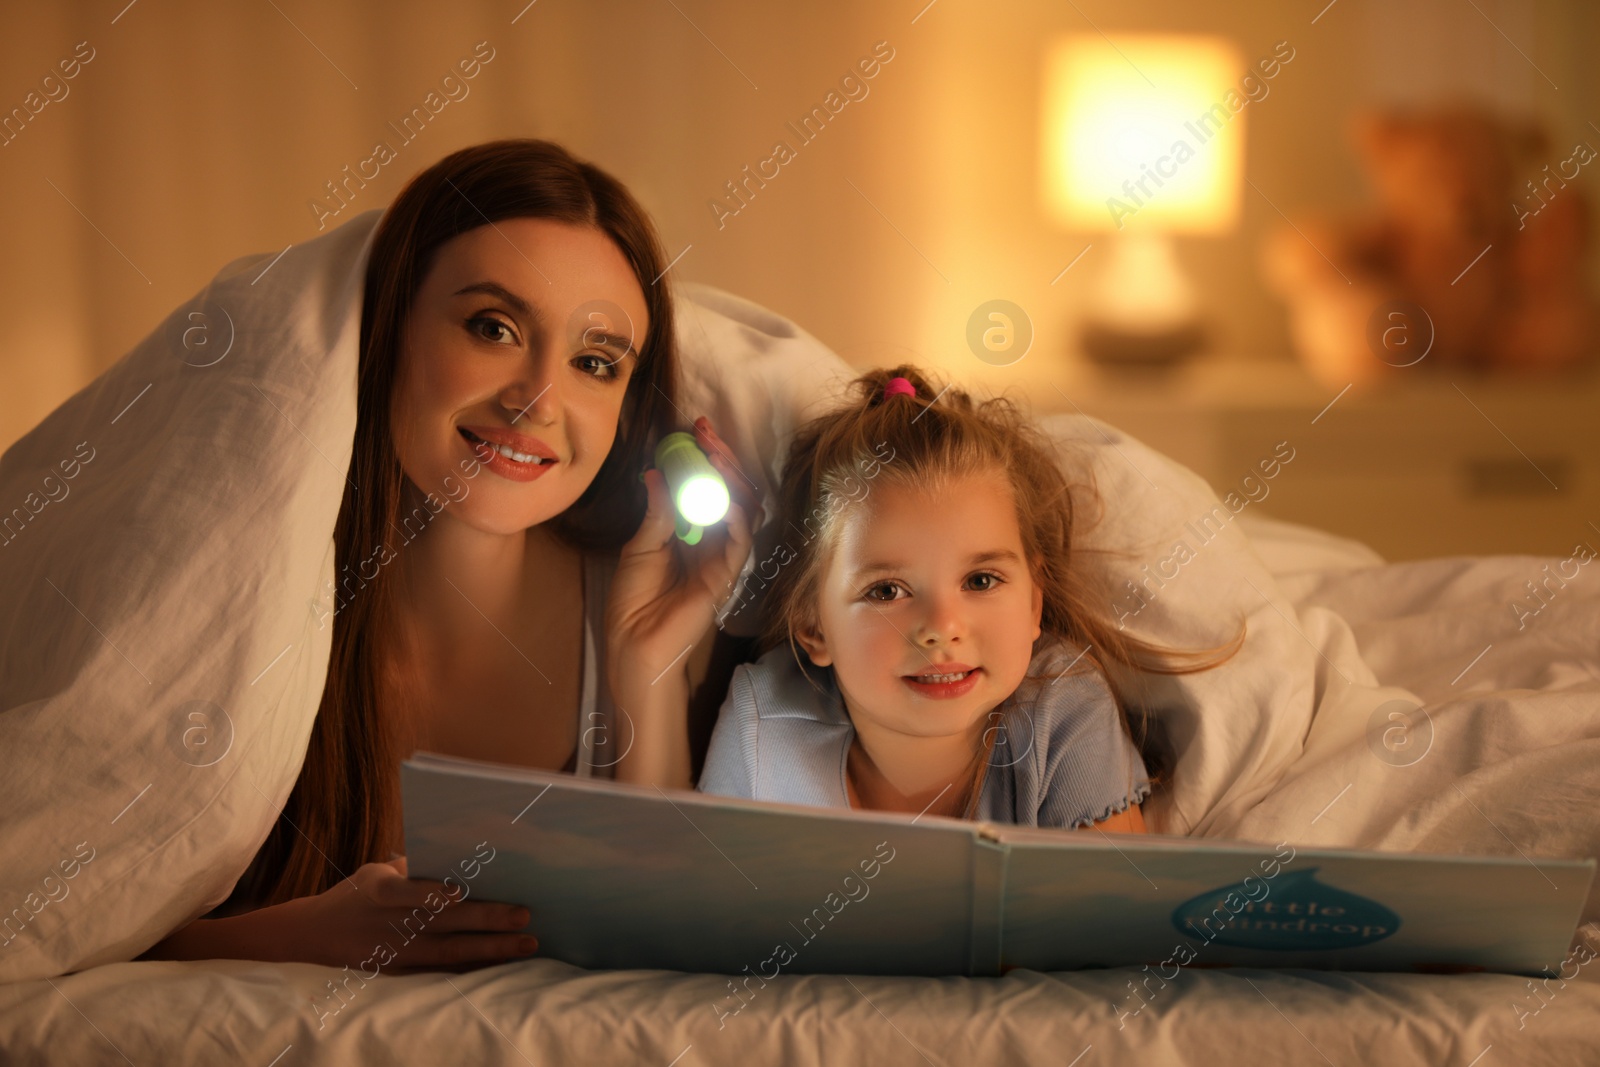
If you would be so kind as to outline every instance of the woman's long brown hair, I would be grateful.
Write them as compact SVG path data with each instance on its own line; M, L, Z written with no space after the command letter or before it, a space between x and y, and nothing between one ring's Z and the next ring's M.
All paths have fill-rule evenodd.
M552 143L535 140L504 140L461 149L416 176L386 211L375 234L366 273L360 332L356 426L350 472L334 533L336 574L342 579L384 544L396 551L405 478L392 443L390 404L407 316L440 246L458 235L503 219L529 217L592 226L606 234L626 256L644 295L649 329L625 394L614 445L590 486L550 527L564 542L580 549L616 549L632 535L645 513L645 492L637 477L657 436L671 429L677 376L672 307L663 274L664 256L648 214L617 180ZM394 638L396 576L383 567L334 613L330 668L305 760L285 809L224 908L263 906L322 892L364 863L386 860L400 845L397 728L383 669Z
M1105 668L1111 662L1156 674L1183 674L1209 669L1234 656L1246 637L1244 621L1227 644L1208 649L1168 649L1125 633L1098 604L1075 545L1080 506L1100 501L1092 481L1074 493L1054 445L1016 404L1004 396L978 402L961 389L945 388L914 366L865 372L852 383L850 402L805 424L790 444L779 487L780 528L794 533L786 546L793 555L775 572L764 604L761 652L787 643L805 671L793 634L817 627L818 590L842 514L866 499L875 482L915 489L937 488L954 478L997 471L1010 485L1031 577L1042 591L1041 635L1033 651L1054 640L1067 640L1085 649L1075 673L1100 670L1117 702L1126 730L1140 748L1154 784L1170 775L1172 756L1145 716L1132 707ZM884 398L885 385L897 376L914 384L916 395Z

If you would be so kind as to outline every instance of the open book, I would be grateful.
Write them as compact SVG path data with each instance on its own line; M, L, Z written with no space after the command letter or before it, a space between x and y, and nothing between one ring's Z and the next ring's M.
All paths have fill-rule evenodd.
M520 903L531 910L541 955L589 968L653 968L773 978L779 973L993 976L1015 966L1042 971L1147 964L1153 969L1221 965L1423 971L1488 970L1533 974L1556 969L1570 945L1596 861L1326 850L1188 838L1029 829L943 818L769 804L620 784L422 753L402 764L407 856L412 877L445 880L478 899Z

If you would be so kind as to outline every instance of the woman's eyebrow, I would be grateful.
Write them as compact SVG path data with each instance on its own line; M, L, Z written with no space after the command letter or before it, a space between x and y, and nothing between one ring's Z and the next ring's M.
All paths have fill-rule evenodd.
M633 356L637 362L639 357L637 352L629 339L620 335L603 331L593 328L584 331L584 339L596 347L611 350L617 353L617 358L614 362L619 362L627 356Z
M540 322L543 316L526 300L498 283L491 281L482 281L464 286L453 295L459 296L474 293L483 293L497 297L511 306L524 317L535 322Z

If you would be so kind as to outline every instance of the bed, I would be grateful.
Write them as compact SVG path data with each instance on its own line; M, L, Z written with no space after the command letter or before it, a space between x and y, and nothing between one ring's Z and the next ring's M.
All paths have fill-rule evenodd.
M242 259L0 460L0 494L20 494L80 438L101 443L73 492L7 548L0 574L0 745L7 862L0 874L3 908L27 902L21 924L0 936L0 1059L7 1063L644 1063L1051 1063L1582 1064L1600 1061L1599 900L1591 894L1571 951L1542 980L1497 974L1421 975L1190 968L1163 985L1136 969L938 979L796 976L773 981L735 1017L718 1018L727 978L663 972L590 972L539 958L468 973L354 978L333 968L234 961L128 962L168 931L225 899L292 785L326 665L326 638L304 605L331 573L328 543L353 420L353 314L374 211L288 254L263 292L244 290L269 257ZM1089 417L1046 419L1046 427L1107 502L1082 544L1105 552L1108 597L1207 513L1219 527L1136 620L1139 635L1174 643L1220 642L1243 615L1252 635L1237 660L1212 673L1166 680L1143 691L1183 755L1172 788L1148 810L1157 832L1348 847L1539 856L1600 855L1600 584L1581 568L1530 616L1515 609L1557 561L1520 556L1387 563L1360 544L1251 513L1236 516L1188 469ZM848 368L790 322L715 290L688 290L683 323L688 403L711 413L750 470L770 484L785 431L837 388ZM186 334L197 310L234 345L221 360ZM35 620L63 613L67 600L86 624L41 637ZM127 431L142 403L154 418L139 435ZM52 871L70 893L39 895ZM80 858L70 884L60 864Z

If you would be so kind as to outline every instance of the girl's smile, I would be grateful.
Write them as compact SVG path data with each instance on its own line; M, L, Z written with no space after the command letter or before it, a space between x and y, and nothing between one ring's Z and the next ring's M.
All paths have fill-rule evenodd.
M937 665L937 669L930 669L916 674L905 676L905 681L915 692L932 699L950 699L965 695L978 683L980 668L970 667L965 664L950 663Z

